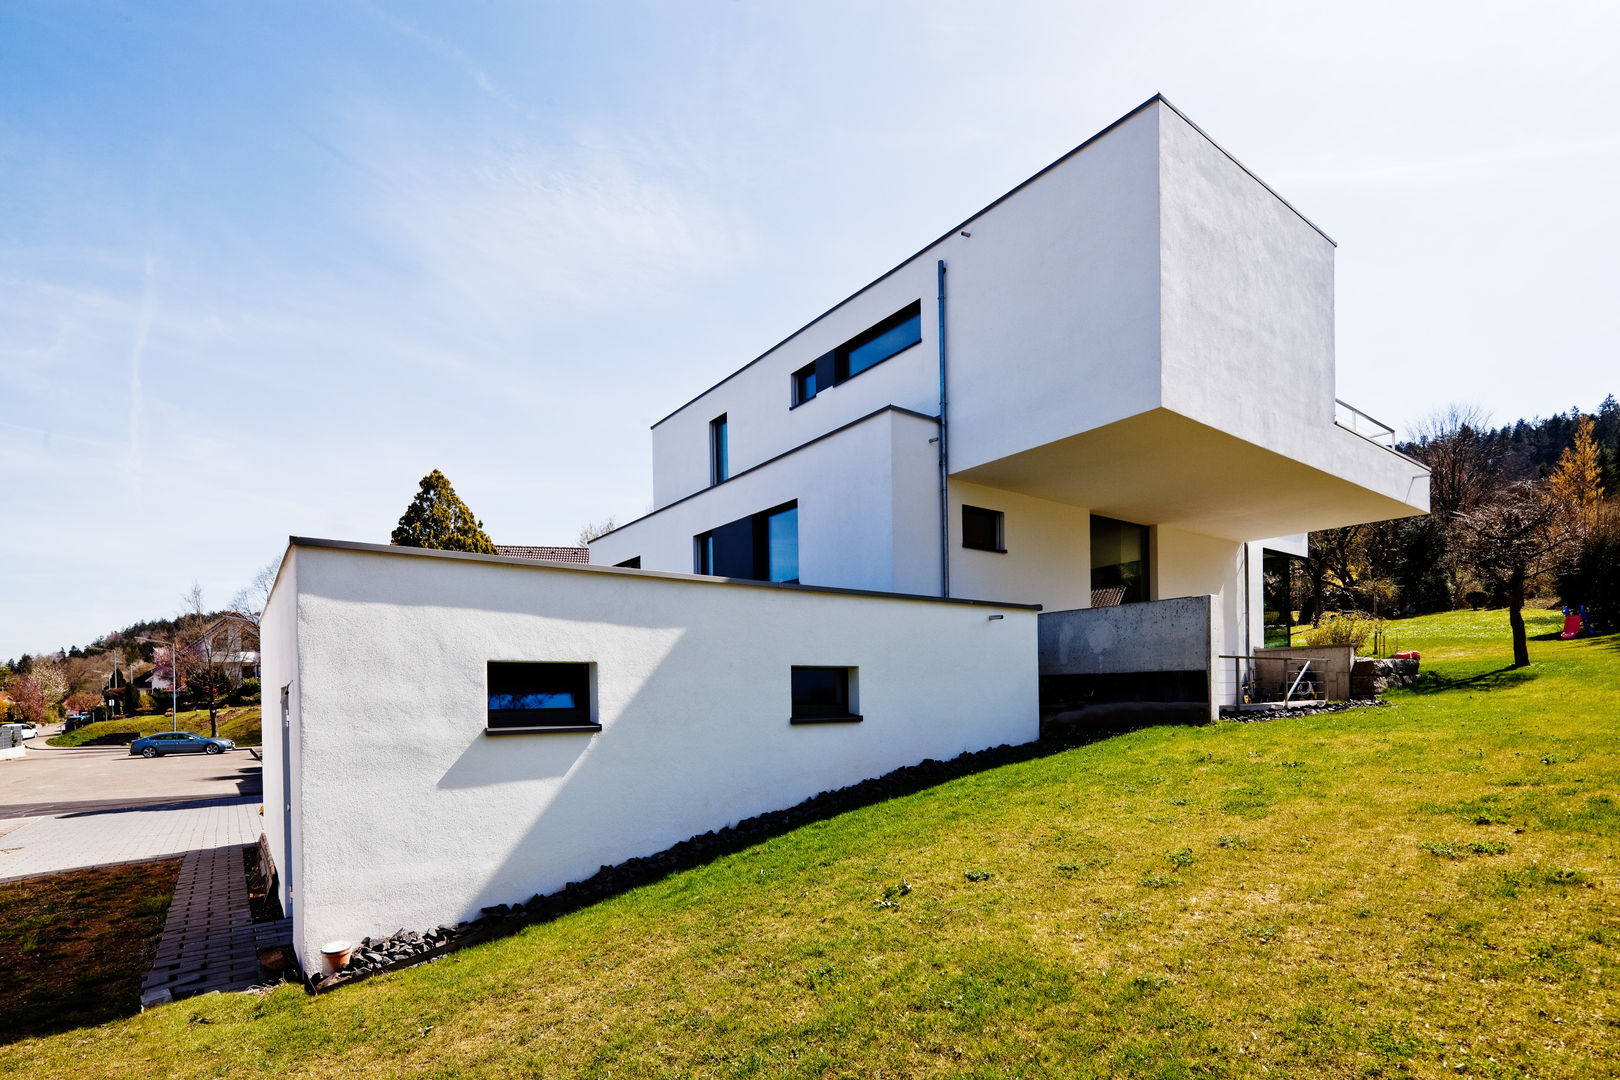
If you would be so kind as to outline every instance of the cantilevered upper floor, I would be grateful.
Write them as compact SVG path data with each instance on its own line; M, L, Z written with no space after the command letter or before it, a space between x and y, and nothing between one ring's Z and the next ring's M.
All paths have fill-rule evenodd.
M1245 539L1422 513L1428 508L1428 478L1421 465L1335 422L1333 241L1161 97L1154 98L654 425L654 506L664 507L891 405L936 417L947 398L949 475L1130 520L1169 524L1216 536Z

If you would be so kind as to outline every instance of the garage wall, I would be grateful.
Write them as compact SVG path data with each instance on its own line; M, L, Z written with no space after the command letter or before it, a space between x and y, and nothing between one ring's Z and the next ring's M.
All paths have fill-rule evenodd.
M556 567L481 556L299 542L294 576L283 573L266 622L266 689L296 670L300 752L295 808L302 827L294 904L295 936L302 960L317 962L320 943L466 919L485 906L551 891L615 862L661 850L681 840L915 762L1037 737L1035 612L1015 607L871 596L635 571ZM486 735L486 663L495 660L593 663L598 733ZM792 665L854 666L862 723L824 725L789 724ZM296 609L296 636L283 632Z

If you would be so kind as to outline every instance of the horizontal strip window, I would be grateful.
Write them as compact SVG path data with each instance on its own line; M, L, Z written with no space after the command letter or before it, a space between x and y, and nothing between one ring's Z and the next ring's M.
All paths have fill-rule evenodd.
M486 663L488 692L486 732L490 734L513 734L527 732L598 731L601 726L592 719L591 696L591 664L574 662L490 662Z
M839 384L921 342L921 304L919 300L794 372L792 376L791 399L795 407L813 398L822 390Z

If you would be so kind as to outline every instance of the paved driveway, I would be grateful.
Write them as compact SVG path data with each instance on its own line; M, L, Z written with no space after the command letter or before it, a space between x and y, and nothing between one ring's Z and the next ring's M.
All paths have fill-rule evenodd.
M130 755L126 748L51 748L38 739L31 741L25 758L0 762L0 819L67 812L255 796L261 794L260 763L245 749L216 755L190 754L148 759Z
M131 756L125 748L50 748L35 739L25 758L0 762L0 881L92 866L150 859L223 846L255 843L262 830L260 764L246 749L216 755L181 755L150 759Z

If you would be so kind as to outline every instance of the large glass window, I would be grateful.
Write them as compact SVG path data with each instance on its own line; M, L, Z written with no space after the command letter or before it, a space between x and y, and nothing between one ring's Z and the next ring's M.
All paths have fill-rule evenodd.
M788 583L799 581L797 517L796 503L787 503L763 512L739 519L694 537L694 570L699 574Z
M1090 520L1091 552L1091 585L1094 606L1147 601L1149 597L1149 550L1148 527L1139 524L1093 515Z

